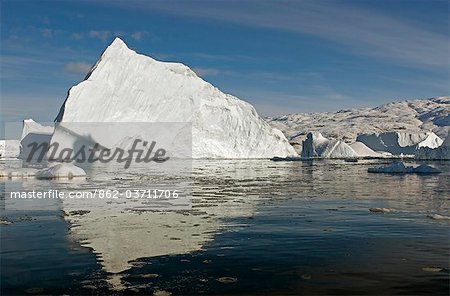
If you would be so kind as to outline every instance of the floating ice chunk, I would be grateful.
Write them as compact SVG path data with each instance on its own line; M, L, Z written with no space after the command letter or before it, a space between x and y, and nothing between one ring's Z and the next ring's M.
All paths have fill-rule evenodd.
M219 281L221 283L225 284L229 284L234 283L238 281L238 279L234 277L221 277L216 280Z
M429 218L435 220L450 220L450 216L445 216L437 214L430 214L426 216Z
M407 167L401 162L395 162L391 164L390 165L377 167L368 168L368 172L373 173L412 173L412 167Z
M394 211L393 209L385 208L379 208L375 207L377 208L370 208L369 210L370 212L379 213L390 213Z
M413 172L419 174L432 174L441 173L441 171L436 168L433 167L429 165L427 165L423 164L415 168L413 168Z
M41 179L45 179L66 178L71 179L75 177L85 177L86 173L83 169L72 164L64 163L60 163L62 164L57 164L47 168L40 170L36 173L36 178Z
M4 219L0 220L0 225L9 225L13 224L13 222L8 220L2 220Z
M433 266L426 266L428 267L423 267L422 270L426 272L440 272L444 270L444 268L437 267Z
M373 173L378 173L401 174L412 173L423 174L432 174L441 173L441 171L431 166L427 165L424 164L417 167L407 166L402 162L395 162L389 165L377 167L368 168L368 172Z

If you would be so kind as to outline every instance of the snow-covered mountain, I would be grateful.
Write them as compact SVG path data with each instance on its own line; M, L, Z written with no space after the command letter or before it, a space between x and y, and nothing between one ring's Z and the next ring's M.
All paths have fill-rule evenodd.
M309 132L320 132L327 138L342 139L348 143L354 142L358 134L363 134L382 133L392 131L411 133L422 133L431 131L438 135L441 139L445 139L450 129L450 97L440 97L436 98L408 100L398 102L394 102L373 108L368 108L345 110L334 112L308 113L299 113L273 118L267 118L271 126L280 130L286 135L291 142L301 143Z
M160 62L129 49L123 41L117 37L105 51L83 81L70 89L67 97L56 119L59 122L192 122L192 157L197 158L262 158L293 155L295 151L281 132L273 129L266 121L257 114L253 106L233 96L226 94L200 78L188 67L179 63Z

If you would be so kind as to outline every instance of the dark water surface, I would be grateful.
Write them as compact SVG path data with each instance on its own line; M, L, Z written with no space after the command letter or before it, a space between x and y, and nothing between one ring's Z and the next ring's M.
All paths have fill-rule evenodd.
M426 216L436 214L448 217L450 205L449 162L431 163L442 170L443 174L426 176L369 174L366 169L378 161L361 161L353 164L342 161L286 162L224 160L220 161L194 161L192 173L183 177L192 181L192 209L175 213L137 212L128 206L118 210L108 203L80 205L58 200L10 200L8 191L24 188L90 188L119 186L126 187L134 183L144 184L157 177L148 172L131 173L106 170L90 174L87 180L79 183L74 181L60 182L27 179L1 180L3 209L2 220L14 221L9 225L1 225L1 295L64 294L96 295L109 294L137 294L150 295L156 292L177 295L197 294L350 295L370 294L431 295L449 295L449 220L432 219ZM78 207L91 210L89 214L79 215L69 213ZM392 209L390 213L375 213L368 210L375 207Z

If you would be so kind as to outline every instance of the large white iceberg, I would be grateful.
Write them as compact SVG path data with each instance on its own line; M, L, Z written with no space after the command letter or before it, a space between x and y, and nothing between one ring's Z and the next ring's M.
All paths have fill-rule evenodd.
M375 151L384 151L396 155L404 154L405 155L414 155L417 149L423 147L436 148L440 146L443 141L437 135L432 132L426 133L391 132L386 132L384 133L362 134L358 136L356 140L363 143L368 147Z
M325 138L319 131L314 133L309 133L303 143L302 151L300 156L307 158L317 157L328 158L337 158L358 157L358 154L347 144L342 141L338 140L332 140Z
M450 160L450 133L448 134L444 142L440 146L436 148L422 147L417 150L415 154L415 158L418 159L423 159L444 160Z
M188 67L179 63L160 62L129 49L122 40L116 38L103 54L88 74L85 80L70 89L68 95L55 121L63 123L82 122L192 122L192 158L267 158L275 156L287 156L297 154L282 133L274 129L260 117L251 105L233 96L225 94L199 77ZM116 135L119 139L127 135Z

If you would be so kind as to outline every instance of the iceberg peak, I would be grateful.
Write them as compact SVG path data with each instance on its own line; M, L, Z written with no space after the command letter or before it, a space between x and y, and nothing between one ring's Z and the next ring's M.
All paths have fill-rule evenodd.
M119 37L115 37L115 38L111 44L110 43L110 47L120 47L129 49L125 42L120 38Z
M129 48L123 40L118 37L116 37L111 44L107 47L102 56L109 55L119 55L128 52L135 52Z

